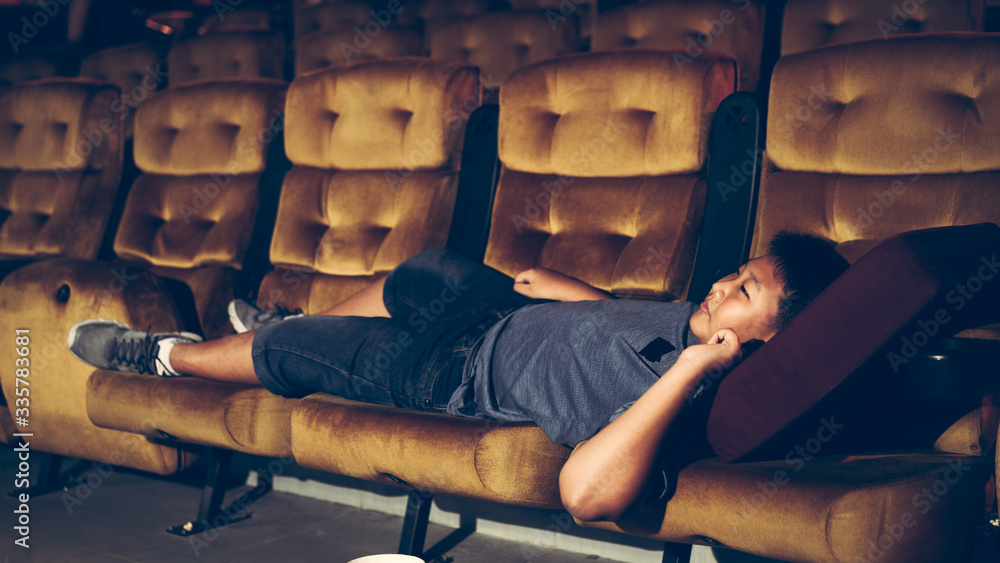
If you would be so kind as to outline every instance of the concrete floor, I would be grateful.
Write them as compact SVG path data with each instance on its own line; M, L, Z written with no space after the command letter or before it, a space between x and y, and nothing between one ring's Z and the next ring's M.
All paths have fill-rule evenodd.
M252 506L253 517L217 532L206 532L186 539L168 534L163 529L194 517L201 491L192 483L153 478L118 469L105 476L94 474L89 480L94 486L29 498L29 550L13 544L19 536L13 528L19 503L5 494L14 488L16 463L11 446L4 446L0 459L0 486L4 493L0 506L0 560L7 562L55 562L66 563L104 561L165 562L191 561L214 562L250 562L261 561L342 563L364 555L395 552L403 518L278 491L271 492ZM506 541L475 533L447 552L441 561L496 562L500 563L529 561L563 563L612 559ZM452 531L448 527L430 524L428 545ZM32 471L37 474L40 455L33 455ZM243 489L230 491L226 499L232 500Z

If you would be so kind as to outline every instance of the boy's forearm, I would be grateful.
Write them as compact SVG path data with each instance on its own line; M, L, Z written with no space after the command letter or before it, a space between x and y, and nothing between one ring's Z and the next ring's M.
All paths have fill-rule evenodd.
M641 492L656 460L660 444L667 430L685 405L689 391L704 371L692 363L680 362L675 365L620 416L573 452L560 474L560 489L565 507L580 520L616 520L635 500Z

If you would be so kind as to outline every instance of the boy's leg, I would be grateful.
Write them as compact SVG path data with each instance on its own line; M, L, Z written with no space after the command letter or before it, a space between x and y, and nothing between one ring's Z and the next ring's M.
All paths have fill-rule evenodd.
M315 315L338 316L390 317L383 300L383 294L386 276L382 276L371 284L340 303L327 310L317 313Z
M209 342L177 344L170 351L169 360L173 369L180 373L214 380L259 385L260 383L254 372L252 353L252 343L255 331L227 336Z

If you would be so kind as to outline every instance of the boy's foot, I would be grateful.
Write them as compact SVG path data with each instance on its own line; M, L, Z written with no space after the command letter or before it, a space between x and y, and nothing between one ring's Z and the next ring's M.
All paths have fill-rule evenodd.
M237 333L243 333L258 329L266 325L289 318L304 316L301 310L291 311L281 302L275 304L276 310L272 312L265 311L248 302L236 298L228 306L229 317L232 325Z
M137 331L125 324L114 320L102 319L89 319L78 323L71 328L68 338L68 346L71 353L83 362L100 369L164 376L180 375L169 366L169 348L178 343L200 342L202 338L196 334L184 332L170 333L153 333ZM167 358L161 358L161 344L166 354Z

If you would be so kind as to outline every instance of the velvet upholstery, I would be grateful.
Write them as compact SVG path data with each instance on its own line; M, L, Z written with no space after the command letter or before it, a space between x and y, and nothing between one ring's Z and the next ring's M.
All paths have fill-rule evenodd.
M388 484L404 485L423 491L441 492L517 505L550 508L560 508L557 475L571 450L552 443L537 426L530 424L505 424L482 420L416 412L390 407L361 403L326 394L315 394L299 401L292 414L292 447L297 463L303 466Z
M362 28L370 21L374 21L372 14L373 7L370 3L351 1L336 1L309 6L295 12L294 17L294 36L296 44L307 36L317 32L330 32L348 30L353 29L356 25Z
M753 1L735 3L729 0L663 0L621 6L599 15L595 37L592 42L592 50L638 47L656 47L683 50L675 59L675 64L682 67L707 50L724 54L738 61L740 76L739 90L754 91L759 80L764 32L764 7Z
M122 92L121 102L112 108L118 120L124 124L125 139L132 139L134 132L134 117L138 106L157 91L166 87L168 75L165 55L156 47L147 43L135 43L101 50L88 56L81 62L80 75L115 84Z
M20 260L59 257L95 258L104 234L121 174L123 153L122 126L112 110L121 93L115 85L84 78L70 79L46 79L21 83L0 90L0 258Z
M419 251L444 244L452 214L466 113L462 108L478 104L478 75L472 66L456 61L440 61L417 58L400 58L361 62L345 67L314 72L295 79L289 91L286 113L286 153L295 167L286 175L271 247L271 262L278 268L266 277L260 290L261 304L268 304L271 295L280 295L288 306L313 312L325 310Z
M549 267L577 277L600 288L634 296L682 299L690 273L704 199L704 170L709 122L718 104L735 89L735 62L720 56L706 55L681 71L673 63L673 50L626 49L569 56L532 65L514 73L501 89L499 155L502 165L485 262L510 275L535 266Z
M60 259L34 263L14 271L0 285L0 326L11 335L16 328L28 328L30 339L30 407L29 426L23 429L35 434L30 440L31 450L110 463L160 474L171 474L188 466L195 459L186 451L154 443L126 428L117 431L102 429L93 425L87 415L87 381L93 369L72 356L65 345L69 328L79 320L89 318L109 318L161 332L179 329L174 305L164 292L159 280L148 273L131 271L126 278L111 264L75 259ZM144 411L139 424L156 424L157 419L172 416L172 409L159 398ZM0 373L0 383L10 406L15 404L15 372L4 368ZM5 365L14 366L14 346L3 346L0 350Z
M553 24L543 11L518 11L514 12L497 12L451 19L429 26L425 33L428 50L431 57L445 59L450 58L464 60L479 67L484 84L495 86L503 82L512 71L535 62L576 52L579 44L576 18Z
M295 74L298 76L310 71L330 66L340 66L361 60L408 56L419 56L423 55L422 35L416 28L390 25L379 29L377 34L372 35L353 29L339 31L314 33L302 39L297 46L295 61Z
M792 463L780 461L730 465L711 458L691 464L679 473L676 495L665 505L653 505L615 523L583 523L589 527L598 527L661 540L724 547L784 561L823 563L875 561L882 563L930 563L969 560L975 527L980 523L977 507L982 507L983 485L993 466L990 459L929 451L845 456L822 455L806 461L795 456ZM925 496L925 491L939 490L947 486L946 494Z
M285 61L285 43L280 33L265 31L231 31L198 36L176 42L168 52L169 81L171 86L199 80L211 80L229 77L258 77L282 79Z
M404 25L413 25L420 26L426 29L434 20L445 20L458 17L464 17L480 15L494 10L499 3L494 0L418 0L411 2L403 3L397 15L397 23Z
M257 455L278 457L290 455L290 433L289 418L295 401L278 397L258 386L233 384L190 378L155 378L144 375L110 372L98 370L89 378L87 385L87 413L96 426L114 429L126 429L150 437L213 446ZM151 420L150 414L159 408L163 414Z
M530 10L543 11L548 19L554 24L561 22L563 18L574 17L579 21L580 38L585 41L590 40L593 35L597 17L596 13L597 1L574 0L567 2L560 0L510 0L511 10Z
M257 9L240 9L230 12L220 11L216 14L207 18L203 22L204 33L208 34L235 31L268 31L272 29L272 20L271 13L265 10Z
M984 0L957 0L946 2L899 2L895 0L789 0L784 8L784 19L782 27L781 50L782 55L803 51L827 44L862 40L877 37L881 39L898 34L955 31L983 31Z
M187 283L193 293L206 336L219 335L229 330L224 311L232 292L233 271L240 269L252 234L270 141L280 130L286 83L277 80L236 78L171 87L143 105L136 120L135 161L143 174L136 179L128 197L113 247L121 260L147 267L158 268L156 272Z

